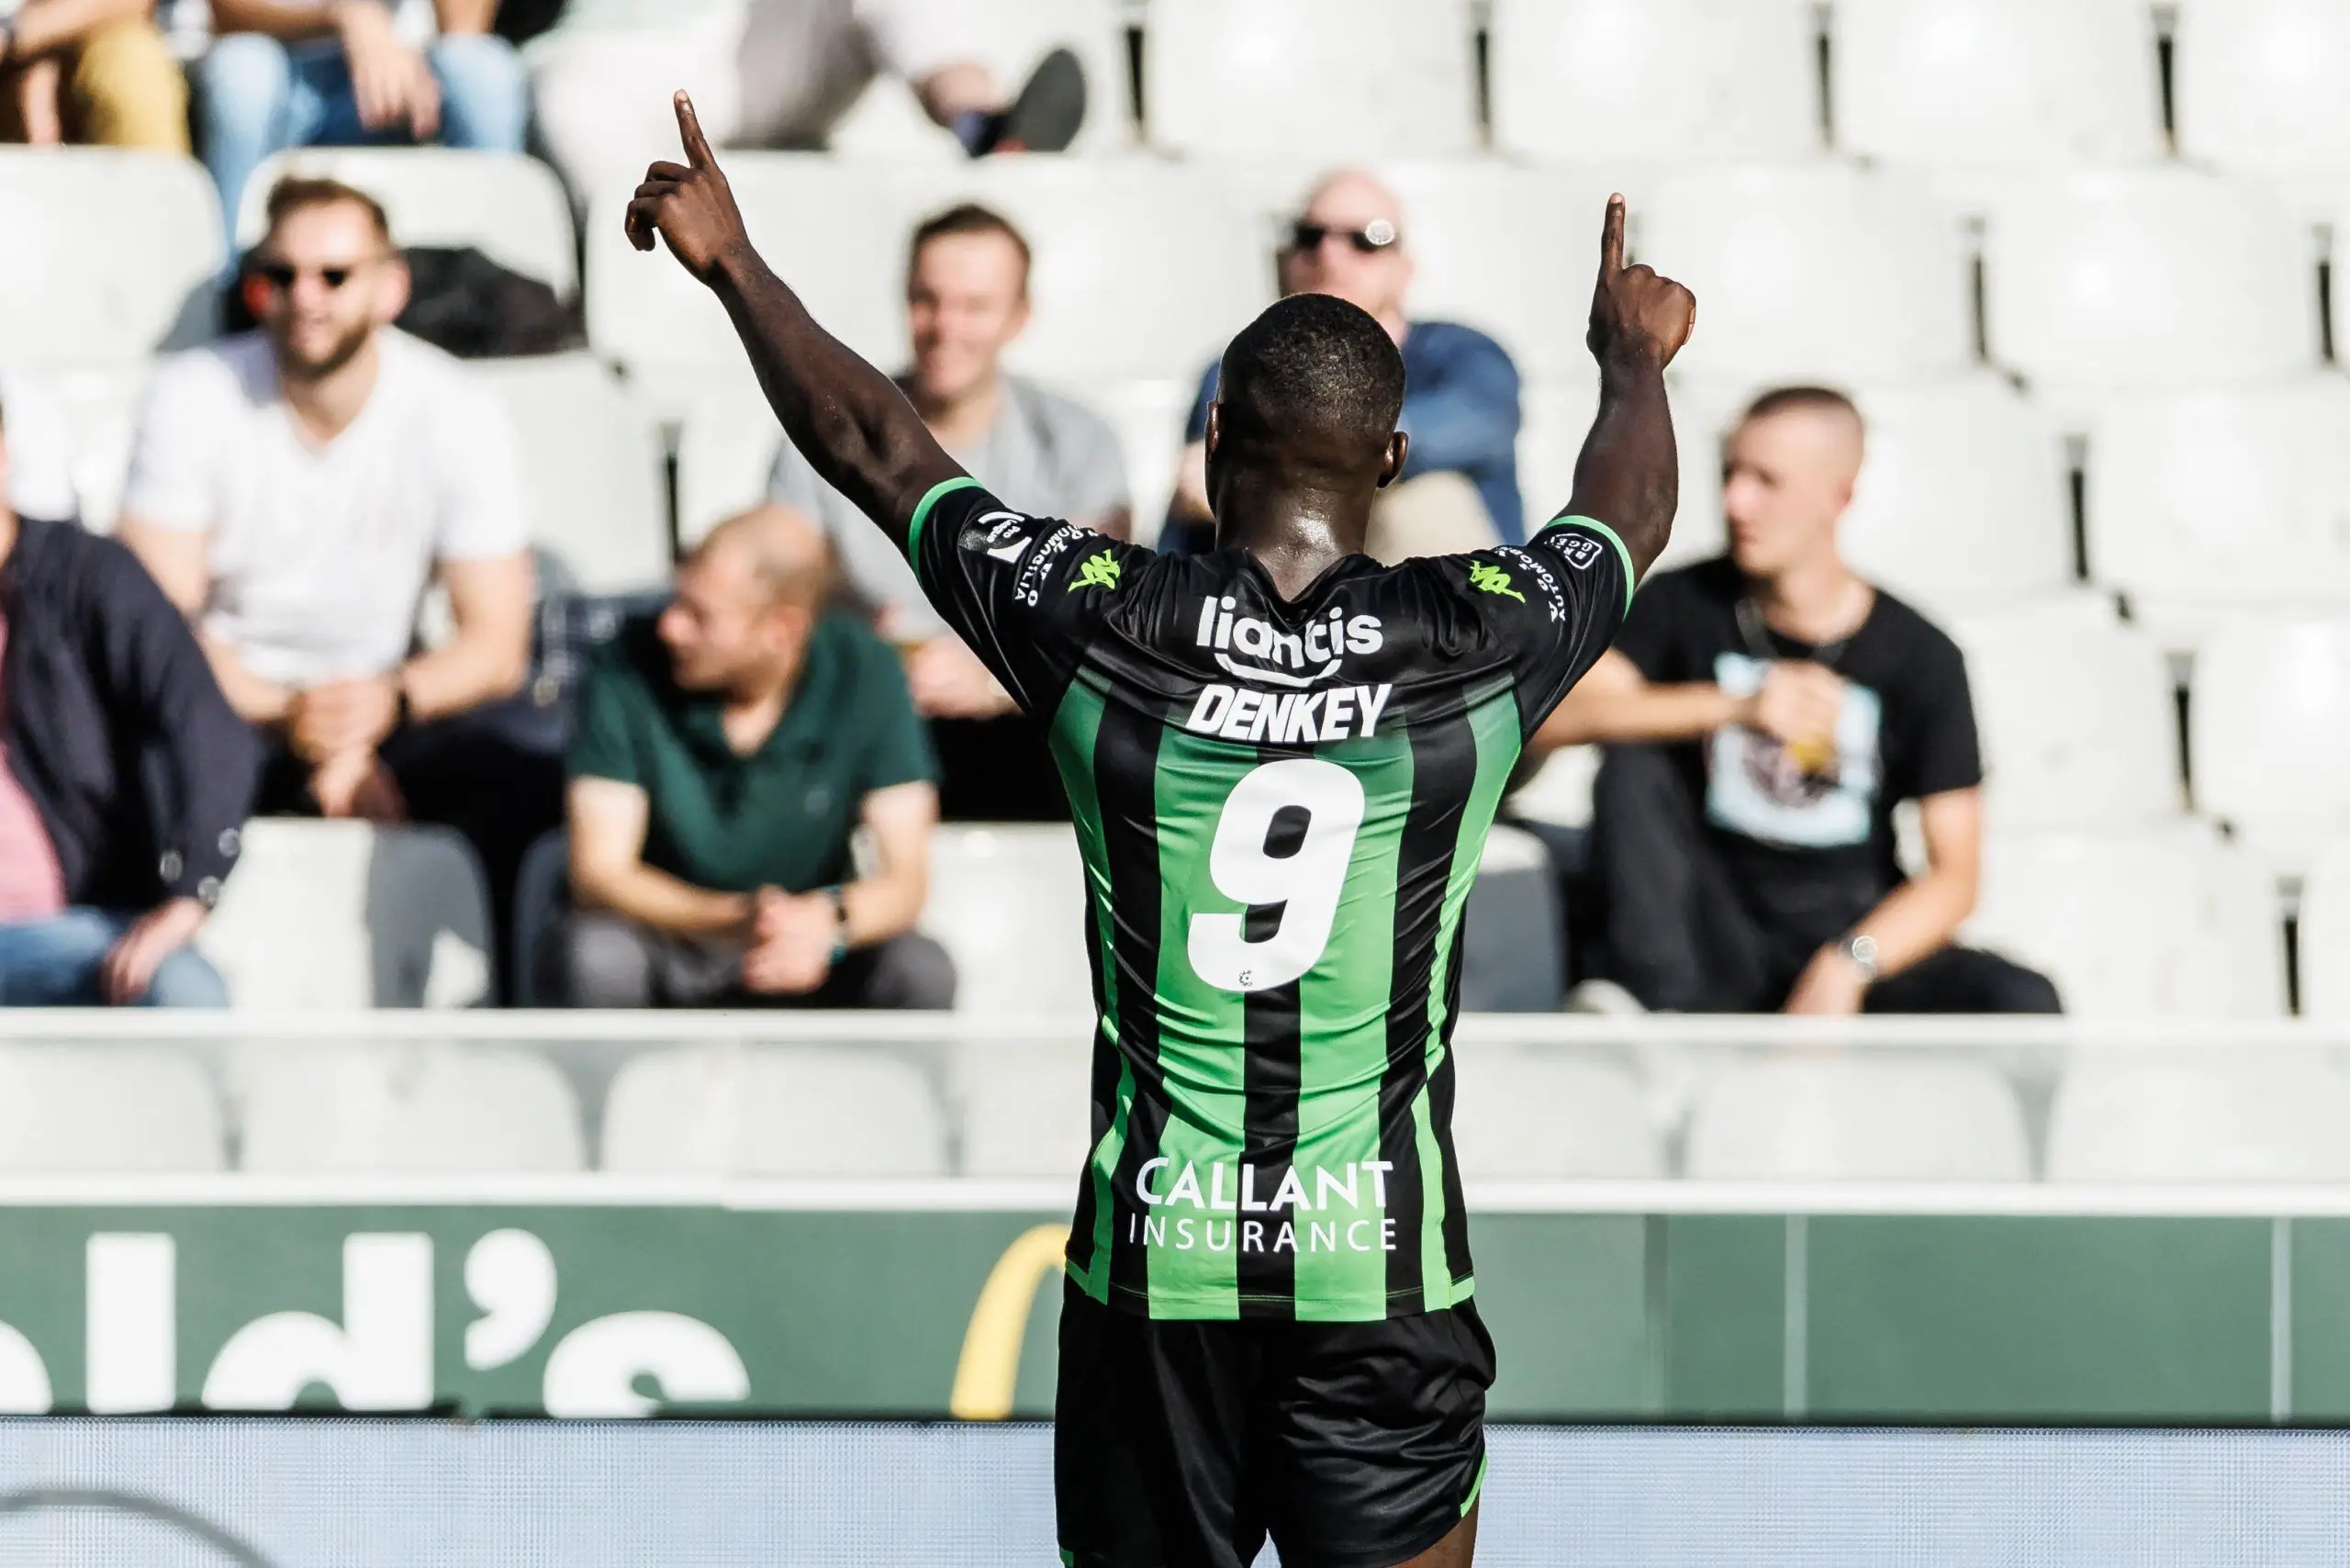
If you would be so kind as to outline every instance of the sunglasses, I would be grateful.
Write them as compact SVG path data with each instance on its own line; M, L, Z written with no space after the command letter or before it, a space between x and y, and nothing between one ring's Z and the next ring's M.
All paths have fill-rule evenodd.
M1335 236L1345 240L1358 253L1367 255L1376 254L1395 245L1401 237L1396 226L1386 218L1374 218L1360 229L1346 230L1302 219L1293 223L1291 230L1291 245L1295 251L1308 252L1318 250L1326 241Z
M290 290L300 277L306 274L316 276L330 292L340 291L359 271L359 264L332 265L303 269L280 261L257 263L252 270L252 274L280 292Z

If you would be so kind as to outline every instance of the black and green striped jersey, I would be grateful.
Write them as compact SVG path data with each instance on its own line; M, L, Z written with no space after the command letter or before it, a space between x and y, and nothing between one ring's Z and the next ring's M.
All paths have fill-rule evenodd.
M1093 1149L1076 1208L1068 1270L1092 1298L1157 1317L1366 1320L1439 1309L1468 1297L1474 1284L1449 1127L1460 923L1483 846L1522 742L1613 639L1634 580L1625 547L1604 524L1580 517L1553 522L1527 545L1382 566L1361 555L1340 560L1289 601L1246 551L1169 556L1009 509L970 479L956 479L923 498L908 546L926 594L1021 704L1047 722L1086 868L1096 1006Z

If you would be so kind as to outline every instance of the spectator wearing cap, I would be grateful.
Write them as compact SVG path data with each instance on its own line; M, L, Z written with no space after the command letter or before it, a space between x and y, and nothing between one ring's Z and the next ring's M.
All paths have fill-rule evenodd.
M973 6L957 0L569 0L555 26L529 48L539 136L583 208L595 193L626 195L650 161L676 153L672 91L689 89L704 129L715 143L774 149L816 150L878 74L895 76L911 85L924 113L976 157L1000 151L1061 151L1074 140L1087 111L1087 84L1081 65L1068 49L1052 50L1016 93L1007 94L988 67L973 59Z
M985 207L964 203L919 225L910 244L906 292L912 361L898 383L942 445L1006 503L1125 538L1131 532L1131 508L1123 457L1111 427L1084 406L1003 370L1001 358L1029 321L1030 245L1012 223ZM1015 711L1011 698L930 607L903 555L848 500L826 484L787 440L770 476L769 505L809 521L827 537L841 566L845 596L906 653L908 679L941 760L943 812L951 820L1066 818L1065 798L1040 733Z
M1398 200L1381 182L1358 170L1327 174L1315 188L1292 227L1279 259L1283 294L1318 293L1348 299L1379 319L1398 344L1406 370L1406 392L1399 427L1411 437L1406 465L1398 482L1383 489L1371 515L1365 553L1383 562L1521 543L1525 533L1515 454L1520 421L1520 375L1506 352L1491 338L1465 324L1411 319L1405 307L1415 268ZM1205 424L1217 387L1218 365L1204 371L1189 425L1163 548L1203 550L1213 547L1213 519L1206 493Z
M0 1005L120 1003L218 1008L228 1001L220 977L191 946L234 862L258 762L252 734L227 704L183 618L124 546L64 521L18 517L8 503L6 411L0 409Z
M679 571L675 600L656 616L635 619L603 648L582 686L570 756L570 859L576 913L557 925L540 954L543 993L581 1007L744 1006L946 1008L953 1002L954 969L942 947L912 930L926 898L929 842L938 810L927 749L893 653L852 616L829 611L826 542L802 520L762 510L722 523ZM860 875L851 844L860 828L870 834L875 865Z
M273 153L303 146L436 143L453 148L514 152L521 151L531 107L520 57L512 44L490 32L498 0L210 0L211 43L195 68L203 155L219 194L233 255L240 204L252 173Z
M189 151L185 78L154 21L154 0L21 0L20 4L0 4L0 141L50 145L73 142L142 149L185 155Z
M173 358L158 373L135 438L118 532L191 621L232 706L269 741L260 806L266 812L444 823L472 838L500 897L531 838L559 816L559 770L506 754L490 727L466 722L520 688L527 671L532 586L515 437L502 409L456 360L390 327L408 297L408 275L377 203L333 181L286 179L271 195L269 232L246 267L241 288L262 328ZM453 627L440 645L418 651L419 613L433 584L445 592Z

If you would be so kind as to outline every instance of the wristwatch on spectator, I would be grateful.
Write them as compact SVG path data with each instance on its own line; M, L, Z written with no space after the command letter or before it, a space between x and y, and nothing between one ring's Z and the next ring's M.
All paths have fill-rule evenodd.
M835 928L830 958L831 962L836 964L849 952L848 918L844 887L835 883L822 890L832 904L835 921Z
M1877 977L1879 965L1878 945L1874 937L1863 933L1855 933L1843 940L1839 950L1859 973L1863 984L1873 983Z

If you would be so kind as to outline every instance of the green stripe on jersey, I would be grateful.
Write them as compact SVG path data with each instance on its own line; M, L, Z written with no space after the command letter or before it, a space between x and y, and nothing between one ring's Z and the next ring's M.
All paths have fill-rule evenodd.
M1357 1321L1387 1316L1387 1255L1381 1245L1384 1210L1374 1202L1375 1188L1361 1164L1380 1159L1379 1096L1388 1060L1388 1017L1393 977L1394 930L1402 843L1413 800L1414 759L1409 733L1402 730L1317 748L1316 756L1347 767L1363 785L1366 805L1327 948L1300 982L1301 1066L1298 1140L1293 1162L1313 1208L1294 1215L1299 1247L1294 1265L1296 1316L1301 1321ZM1349 1245L1349 1230L1370 1247Z
M1247 913L1214 885L1210 854L1226 801L1238 781L1257 766L1255 750L1198 736L1169 724L1161 735L1154 782L1162 906L1157 994L1160 1025L1157 1059L1169 1089L1169 1115L1157 1152L1167 1160L1156 1190L1169 1193L1189 1175L1196 1203L1162 1205L1157 1234L1146 1229L1149 1304L1152 1316L1237 1318L1237 1186L1246 1126L1246 1025L1244 994L1217 989L1197 975L1189 958L1189 935L1193 914Z
M948 494L959 489L977 487L980 481L965 474L944 480L930 488L920 500L910 521L905 540L906 552L909 562L914 565L919 577L919 549L921 537L930 514L939 500Z
M1092 757L1104 708L1101 695L1081 680L1071 682L1051 725L1050 743L1067 792L1085 871L1089 906L1096 918L1102 1008L1099 1034L1114 1048L1119 1011L1108 860ZM1135 1089L1131 1064L1122 1054L1122 1070L1112 1123L1089 1160L1096 1214L1091 1250L1085 1271L1070 1270L1080 1287L1093 1300L1107 1303L1116 1215L1112 1186L1125 1147Z
M1447 1054L1447 978L1465 908L1501 797L1521 746L1518 717L1511 688L1506 686L1472 700L1467 715L1477 752L1473 783L1463 811L1439 923L1428 995L1425 1063L1427 1076L1433 1079ZM1437 1311L1469 1298L1471 1282L1452 1280L1443 1236L1446 1213L1444 1156L1433 1123L1428 1089L1424 1084L1412 1108L1423 1178L1422 1282L1425 1310Z

